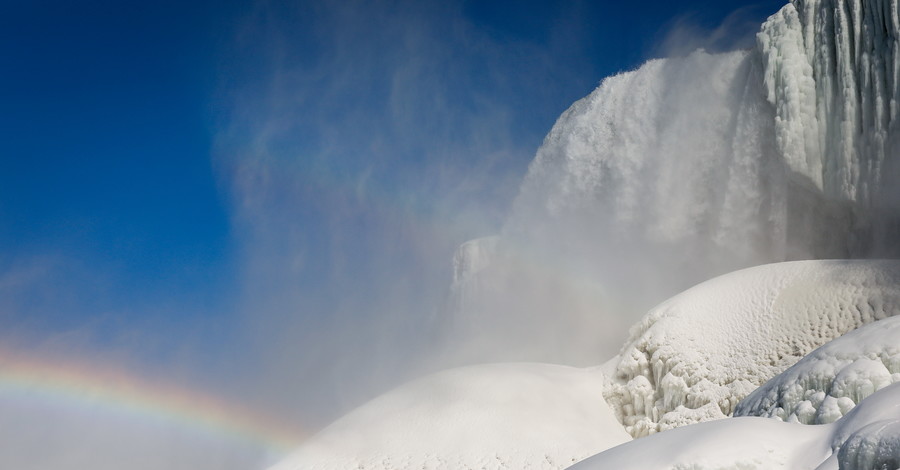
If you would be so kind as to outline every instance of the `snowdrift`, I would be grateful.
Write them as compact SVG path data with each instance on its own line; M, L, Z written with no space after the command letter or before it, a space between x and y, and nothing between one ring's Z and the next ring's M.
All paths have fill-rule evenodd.
M543 364L491 364L450 370L415 381L386 394L355 410L325 429L273 470L313 470L474 469L555 469L566 468L577 461L630 439L603 401L603 374L595 369L583 369Z

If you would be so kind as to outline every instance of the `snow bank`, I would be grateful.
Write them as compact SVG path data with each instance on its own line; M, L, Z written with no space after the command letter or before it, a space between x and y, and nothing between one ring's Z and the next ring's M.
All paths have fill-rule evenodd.
M600 451L630 440L602 399L603 378L599 371L544 364L496 364L467 367L443 372L413 382L377 398L334 423L302 446L299 450L271 470L422 469L560 469Z
M844 415L858 403L876 391L900 380L900 316L882 320L860 328L832 341L809 354L793 366L746 397L735 409L735 416L762 416L809 424L823 424L835 421Z
M739 271L707 281L676 296L650 311L632 331L631 337L618 356L608 366L612 380L603 395L628 431L638 437L692 423L723 418L731 414L741 399L821 345L862 325L900 313L900 261L806 261L771 264ZM858 360L834 380L842 396L857 397L871 392L859 388L860 382L871 379L879 387L892 381L891 373ZM823 400L833 418L843 415L850 407L844 402ZM894 349L885 348L886 360L894 370ZM804 414L807 405L793 403ZM873 352L866 349L860 356Z
M603 469L634 470L747 470L798 469L803 468L821 470L878 470L899 468L900 458L900 383L887 387L863 401L843 418L829 425L812 426L754 417L733 418L684 427L631 442L601 453L572 466L570 470L599 470Z

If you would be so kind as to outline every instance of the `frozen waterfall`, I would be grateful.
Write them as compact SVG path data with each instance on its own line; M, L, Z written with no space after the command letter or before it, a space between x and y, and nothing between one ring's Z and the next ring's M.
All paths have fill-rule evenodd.
M897 255L898 221L898 114L900 108L900 23L897 0L795 0L768 19L759 32L755 49L722 54L699 51L685 57L649 61L637 70L605 79L593 93L577 102L559 118L532 162L502 233L480 249L477 240L466 245L466 254L479 253L478 270L456 272L449 317L472 353L497 359L553 360L587 364L615 350L625 328L650 306L701 280L742 267L790 259Z

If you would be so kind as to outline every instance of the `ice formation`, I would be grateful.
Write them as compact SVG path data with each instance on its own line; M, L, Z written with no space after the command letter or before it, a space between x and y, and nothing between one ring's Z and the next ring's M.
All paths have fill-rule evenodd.
M807 357L748 397L741 406L761 415L780 415L771 404L800 413L813 405L821 422L845 422L854 406L900 377L890 372L900 367L900 317L890 318L900 312L900 261L831 260L778 263L742 270L701 283L652 309L636 327L620 354L603 366L584 369L543 364L494 364L451 370L413 382L368 403L322 431L275 470L321 469L458 468L562 468L636 437L671 429L708 445L689 447L675 437L659 440L646 439L655 456L677 451L685 458L704 457L688 465L657 468L795 468L797 447L818 438L815 466L824 461L831 446L854 460L870 455L868 448L893 449L900 424L870 428L871 419L851 429L835 445L830 433L796 423L791 427L768 418L725 420L738 423L679 430L689 424L726 418L743 397L802 358ZM719 457L739 458L737 467L703 466ZM810 405L809 397L819 392L817 386L834 395ZM612 455L632 455L632 450L612 451ZM806 355L834 337L838 339Z
M449 370L405 385L370 402L329 426L272 470L306 470L485 469L562 469L581 459L630 439L602 400L603 374L594 369L581 369L543 364L492 364Z
M569 348L581 348L580 360L616 345L625 328L654 303L707 278L744 267L793 259L897 256L900 221L900 187L890 184L900 176L900 164L893 156L900 152L900 27L897 0L794 0L768 19L759 33L755 49L716 55L698 51L686 57L653 60L634 71L605 79L593 93L577 102L559 118L534 159L501 234L491 264L469 279L466 302L453 304L471 312L450 312L470 318L505 316L521 323L520 343L552 342L585 325L598 331L594 338L568 339ZM554 314L558 327L549 328L528 319ZM480 324L474 328L502 337L503 330ZM615 326L623 310L633 316ZM479 282L493 287L479 290L470 286ZM511 338L505 346L513 349L518 345Z
M899 150L897 146L898 113L900 109L900 21L897 0L794 0L765 23L759 36L759 48L766 63L765 82L768 100L776 109L776 141L785 160L792 170L806 177L828 197L857 202L868 208L878 202L887 166L895 164L886 158Z
M900 254L900 161L900 17L898 0L793 0L763 24L754 49L723 54L698 51L685 57L650 61L639 69L611 77L560 117L533 160L501 235L464 244L454 260L452 316L480 335L481 344L508 357L595 364L620 341L623 328L653 303L702 280L743 267L800 258L835 258ZM619 355L597 370L545 365L483 366L450 371L404 386L363 406L327 428L275 469L394 468L561 468L586 456L638 436L650 436L603 452L575 468L707 469L800 468L869 470L898 467L900 452L900 384L900 353L887 340L900 322L887 318L900 312L900 261L807 261L765 265L714 278L662 303L637 324ZM753 394L756 389L826 342L876 320L881 322L827 345ZM831 425L809 426L758 417L723 419L736 412Z
M707 281L672 298L653 309L633 328L631 337L617 357L607 365L612 380L605 392L606 399L628 431L636 437L697 422L723 418L731 414L741 399L821 345L858 327L900 313L900 261L857 261L799 261L766 265L742 270ZM847 396L855 396L852 383L860 378L849 376L851 369L847 369L847 375L841 375ZM860 362L853 371L859 374L877 375Z
M734 416L762 416L809 424L824 424L832 422L840 418L861 401L876 391L900 380L900 316L878 321L851 332L830 342L804 357L799 362L746 397L735 409Z
M595 470L606 469L629 470L772 470L776 469L855 470L872 470L895 469L900 467L900 384L895 384L878 391L836 422L820 426L808 426L755 417L731 418L677 429L624 444L587 459L571 467L571 470Z

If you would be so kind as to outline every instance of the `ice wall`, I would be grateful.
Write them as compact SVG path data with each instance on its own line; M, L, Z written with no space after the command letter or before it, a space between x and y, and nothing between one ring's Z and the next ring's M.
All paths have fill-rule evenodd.
M473 337L490 337L503 359L553 360L589 364L615 351L625 328L654 304L702 280L743 267L792 259L892 256L900 254L900 199L897 116L900 96L899 25L897 0L796 0L771 16L761 28L756 49L720 54L697 51L685 57L653 60L636 70L605 79L595 91L561 115L535 156L495 248L491 263L466 279L466 301L450 314Z
M776 142L780 155L794 173L807 179L825 200L853 203L853 238L847 241L850 254L885 252L896 254L896 249L885 245L896 232L897 194L891 184L897 182L898 116L900 109L900 19L897 0L795 0L770 18L763 26L758 36L758 48L765 61L764 79L767 99L775 108Z

